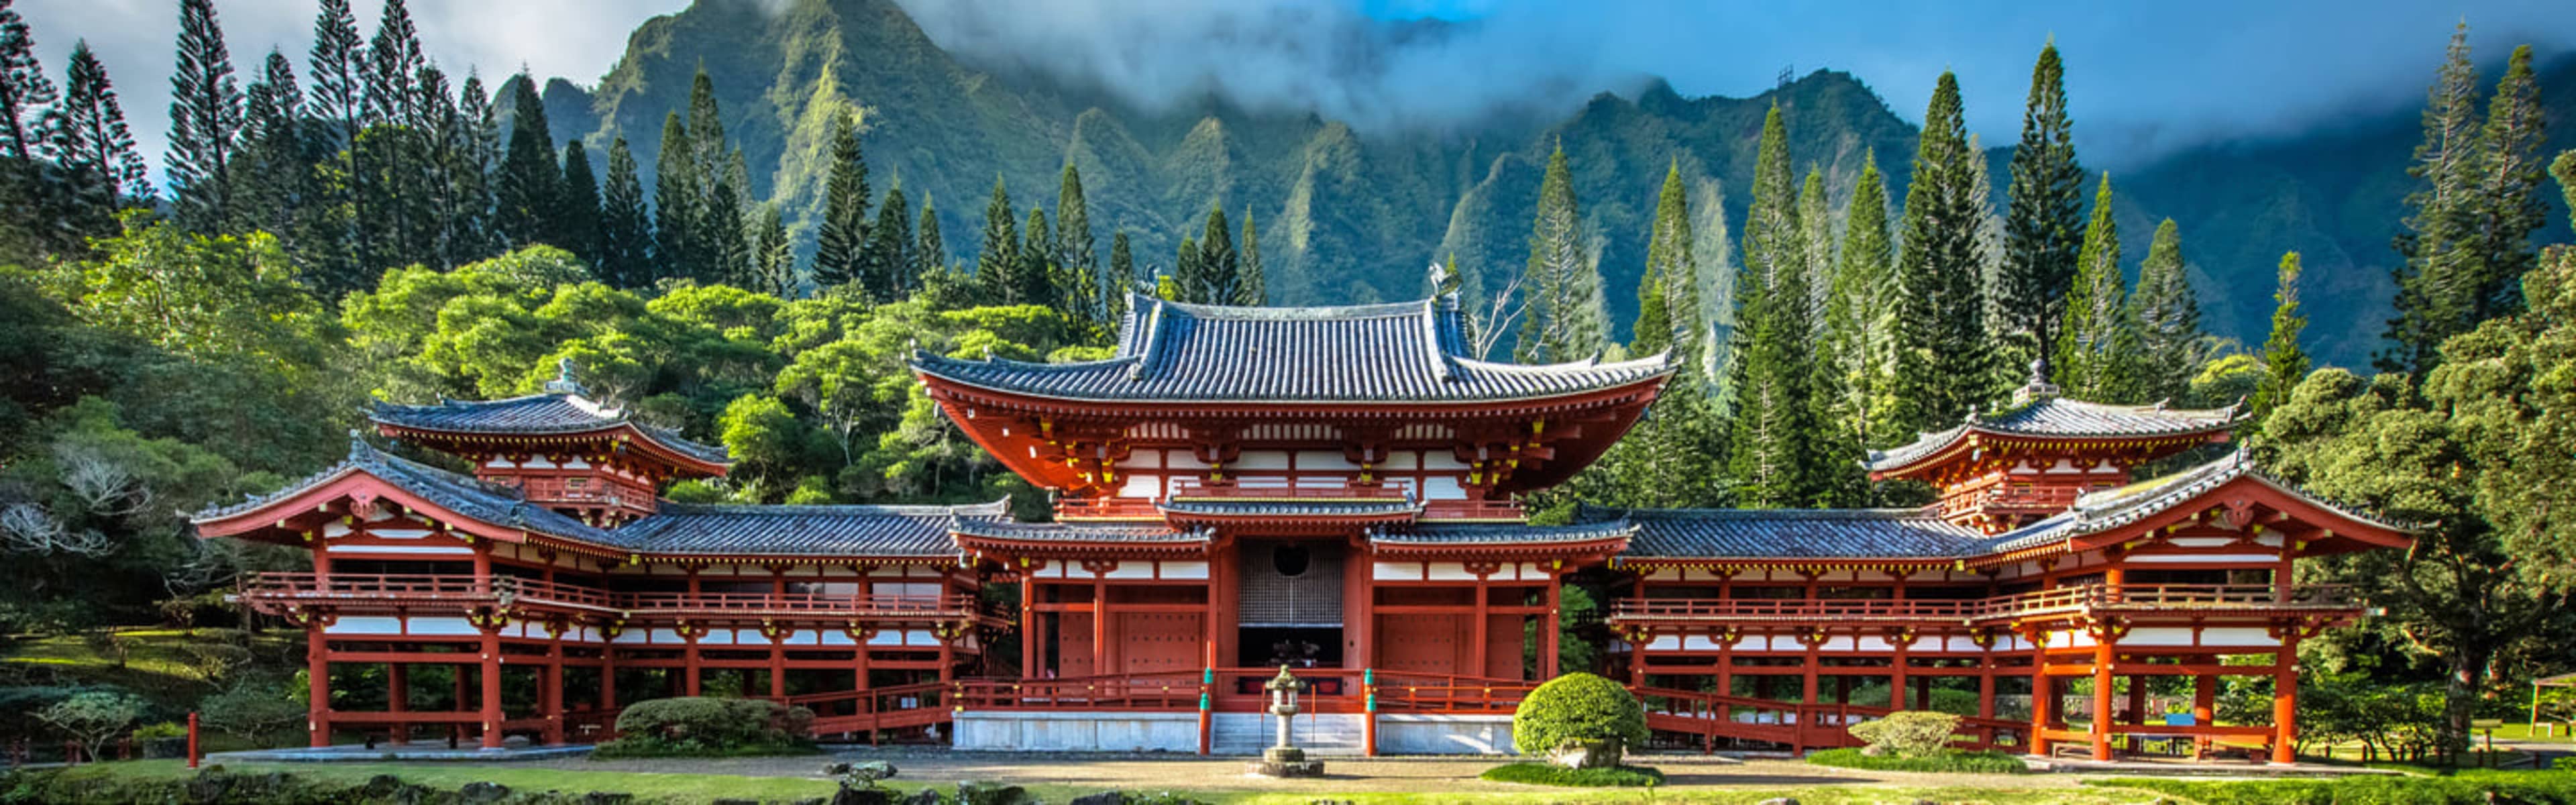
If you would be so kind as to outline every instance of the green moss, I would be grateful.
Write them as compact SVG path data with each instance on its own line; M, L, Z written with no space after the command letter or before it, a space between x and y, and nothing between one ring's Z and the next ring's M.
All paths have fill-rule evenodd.
M1542 762L1521 762L1496 767L1479 775L1483 779L1492 781L1576 787L1640 787L1660 785L1665 779L1661 771L1650 767L1628 766L1604 768L1570 769Z
M2001 751L1966 751L1950 750L1926 756L1867 755L1859 748L1841 748L1810 753L1805 759L1811 764L1880 771L1945 772L1991 774L2018 774L2028 772L2028 766L2017 756Z

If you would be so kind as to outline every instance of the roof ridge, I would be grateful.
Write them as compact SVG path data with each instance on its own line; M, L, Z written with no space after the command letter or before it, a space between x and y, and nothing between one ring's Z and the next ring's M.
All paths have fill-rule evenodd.
M1337 306L1241 306L1192 303L1164 300L1161 304L1181 313L1202 319L1228 321L1333 320L1404 317L1428 312L1432 297L1420 300Z

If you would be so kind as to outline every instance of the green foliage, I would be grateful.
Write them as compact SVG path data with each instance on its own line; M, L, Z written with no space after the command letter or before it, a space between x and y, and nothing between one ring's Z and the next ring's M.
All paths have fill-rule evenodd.
M1526 265L1518 292L1523 296L1523 322L1513 359L1522 363L1543 364L1588 360L1600 354L1607 345L1610 327L1605 320L1601 273L1591 257L1565 154L1561 144L1550 158L1539 191Z
M1864 447L1883 444L1907 436L1888 427L1894 383L1895 275L1888 229L1886 187L1872 154L1864 160L1849 209L1845 236L1826 296L1820 361L1831 374L1825 418L1827 426L1837 429L1839 440Z
M1900 711L1847 728L1854 737L1867 742L1873 756L1892 755L1903 757L1921 757L1944 751L1960 721L1960 717L1949 713L1922 711Z
M2243 781L2215 781L2162 778L2113 778L2084 780L2087 785L2152 791L2208 805L2479 805L2500 802L2558 804L2576 803L2576 771L2516 772L2468 771L2449 776L2363 775L2318 779Z
M1651 787L1663 784L1665 777L1660 770L1649 767L1623 765L1614 767L1570 769L1543 762L1519 762L1491 768L1478 776L1489 781L1569 787Z
M1517 706L1513 719L1513 740L1516 749L1525 756L1541 756L1570 741L1619 740L1627 747L1642 746L1648 736L1642 706L1628 690L1618 683L1591 673L1568 673L1538 686Z
M286 693L287 681L273 678L253 678L239 681L202 699L197 705L203 727L247 740L257 745L268 745L285 732L302 726L309 715L307 705Z
M742 755L749 754L798 754L812 751L800 737L813 716L812 712L764 700L697 697L681 697L638 702L625 708L617 721L618 738L600 744L593 758Z
M2275 294L2276 305L2271 332L2264 345L2263 363L2265 368L2262 381L2253 394L2251 410L2258 423L2287 398L2290 392L2309 372L2310 362L2300 342L2301 335L2307 325L2307 317L2300 308L2299 281L2301 270L2300 253L2290 252L2282 257L2279 267L2279 287Z
M1784 122L1776 106L1765 122L1754 188L1754 205L1745 225L1742 270L1734 286L1736 334L1730 367L1736 401L1729 444L1736 505L1752 508L1801 507L1832 504L1840 487L1833 440L1820 439L1819 417L1831 400L1817 396L1816 382L1828 378L1816 361L1812 262L1790 171Z
M1871 755L1858 748L1839 748L1811 752L1805 757L1806 762L1819 765L1880 771L1989 774L2020 774L2029 772L2029 768L2020 757L2002 751L1978 751L1944 750L1929 754L1903 755Z
M83 692L68 697L36 713L37 718L54 727L82 747L85 754L94 758L101 746L120 735L144 714L147 704L140 698L129 694L112 692Z
M2168 217L2156 228L2149 251L2140 267L2130 317L2138 328L2137 398L2141 400L2179 400L2186 394L2205 357L2199 302L2190 281L2181 250L2178 225Z
M2054 375L2068 396L2078 399L2108 402L2127 402L2132 395L2139 342L2126 287L2110 182L2107 172L2102 178L2094 201L2094 211L2075 265L2073 285L2064 295L2065 319L2055 346Z
M1994 289L1998 330L2014 338L2013 346L2031 358L2057 347L2060 320L2077 314L2069 294L2085 292L2077 281L2080 249L2089 248L2092 238L2077 239L2084 224L2081 188L2085 171L2077 164L2068 114L2062 62L2053 41L2044 46L2035 64L2021 134L2010 165L2009 206L2005 217L2002 261ZM2108 205L2097 202L2096 219L2108 217Z
M1980 220L1985 201L1976 191L1985 169L1983 158L1969 149L1956 77L1946 71L1940 78L1930 102L1906 194L1897 277L1896 382L1891 429L1900 435L1941 430L1995 394L1981 280L1986 251L1976 231L1957 222Z

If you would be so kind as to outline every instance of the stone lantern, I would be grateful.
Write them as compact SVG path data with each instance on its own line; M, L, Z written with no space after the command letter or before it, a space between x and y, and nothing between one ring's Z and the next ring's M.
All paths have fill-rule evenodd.
M1323 762L1306 759L1303 750L1291 745L1293 716L1300 712L1298 699L1300 683L1286 665L1282 665L1278 674L1263 686L1270 696L1270 710L1278 720L1276 745L1265 750L1262 761L1252 766L1251 773L1275 777L1311 777L1322 776Z

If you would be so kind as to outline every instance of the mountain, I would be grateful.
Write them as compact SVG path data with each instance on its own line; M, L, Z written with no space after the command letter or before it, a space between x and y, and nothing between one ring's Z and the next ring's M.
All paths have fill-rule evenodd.
M1853 75L1820 70L1751 98L1684 98L1659 81L1628 97L1604 93L1557 119L1508 115L1457 132L1364 131L1314 115L1245 110L1209 96L1145 110L1032 73L966 64L937 45L891 0L705 0L639 26L620 61L589 89L551 79L542 94L557 135L582 134L596 159L622 135L649 172L666 112L686 110L692 75L703 66L722 103L726 131L752 168L755 193L778 202L806 240L819 216L826 140L834 110L865 107L867 160L878 193L899 178L915 206L935 200L953 259L972 259L986 198L999 177L1019 208L1054 207L1059 171L1069 162L1083 173L1101 254L1114 228L1130 232L1140 270L1168 269L1178 240L1198 234L1209 206L1221 202L1238 228L1246 211L1257 221L1274 304L1359 303L1419 298L1427 264L1454 256L1474 291L1500 287L1520 271L1539 176L1552 149L1565 147L1605 280L1605 304L1623 332L1633 313L1651 209L1667 165L1678 165L1694 191L1707 304L1723 307L1732 232L1742 220L1762 116L1775 101L1783 107L1798 168L1823 168L1838 211L1865 155L1873 151L1901 201L1917 130ZM2268 325L2274 265L2285 248L2307 253L2313 349L2325 363L2365 366L2388 308L2388 272L2416 121L2403 112L2333 123L2315 135L2190 149L2114 176L2132 270L2159 218L2177 218L2211 331L2256 344ZM2553 111L2576 112L2576 59L2558 59L2541 77ZM2008 144L2018 132L1981 132L1987 144ZM2565 215L2553 215L2554 239L2565 240ZM1999 172L2009 149L1988 154ZM2019 104L2019 97L1971 101Z

